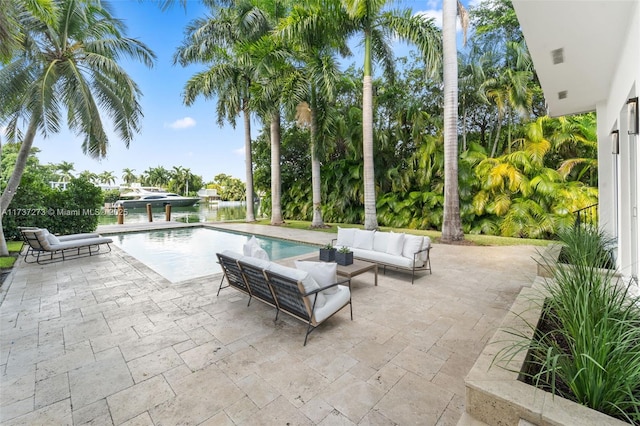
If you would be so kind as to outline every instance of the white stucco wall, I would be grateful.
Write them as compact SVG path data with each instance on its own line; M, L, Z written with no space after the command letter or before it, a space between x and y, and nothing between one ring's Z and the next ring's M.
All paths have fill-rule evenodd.
M600 226L610 234L618 237L618 266L625 277L638 276L638 266L640 262L638 243L640 236L638 221L638 200L640 196L638 165L640 161L639 135L628 135L627 110L627 99L639 96L640 78L640 3L636 3L631 21L607 99L597 105L598 123L599 153L598 157L599 169ZM620 132L620 152L618 156L612 156L610 132L616 129Z

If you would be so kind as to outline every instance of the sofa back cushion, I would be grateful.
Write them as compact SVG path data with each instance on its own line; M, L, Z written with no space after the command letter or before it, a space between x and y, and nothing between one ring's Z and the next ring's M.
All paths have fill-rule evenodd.
M267 269L271 272L290 278L299 282L303 286L305 293L321 288L315 280L308 272L301 270L284 266L273 262L271 262ZM316 307L322 307L326 302L326 298L320 291L317 295ZM309 297L313 300L313 296Z
M261 259L251 256L243 256L238 260L242 262L243 262L260 269L267 269L270 265L272 263L267 260Z
M389 242L389 232L380 232L378 231L374 233L373 250L377 252L386 253Z
M410 235L406 234L404 239L404 243L402 251L402 255L405 257L413 260L413 255L417 252L422 248L423 238L422 236Z
M358 248L366 250L373 250L373 244L375 231L372 231L356 229L354 237L353 244L351 247Z
M297 269L307 272L316 282L320 288L333 284L337 282L337 264L332 262L297 261L295 263ZM337 286L321 291L325 295L330 295L336 293L338 290Z
M388 244L386 252L389 254L397 256L401 256L403 251L404 242L405 234L401 233L400 234L391 232L390 231L388 239Z
M354 238L356 229L354 228L344 228L338 227L337 241L336 244L338 246L342 246L353 247Z
M424 237L422 247L422 249L430 248L431 244L431 241L429 237L425 236ZM421 253L420 257L423 262L427 262L426 261L429 255L429 251L425 249L425 251Z

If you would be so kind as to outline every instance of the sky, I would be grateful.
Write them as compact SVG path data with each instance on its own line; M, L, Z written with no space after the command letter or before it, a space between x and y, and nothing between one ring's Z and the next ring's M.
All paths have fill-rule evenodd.
M83 154L81 148L82 139L65 129L45 139L41 135L37 135L33 145L41 150L38 156L41 164L68 162L74 163L75 174L88 170L97 174L107 171L113 172L120 184L124 168L133 169L137 175L152 167L162 166L169 170L176 166L187 168L193 173L202 176L205 182L212 181L215 175L223 173L245 181L244 140L242 120L239 116L235 129L228 124L222 127L218 126L215 113L215 100L206 100L201 97L190 107L184 105L182 99L183 87L190 77L205 68L198 66L183 67L173 64L173 55L183 39L184 28L191 20L204 16L205 10L199 1L188 0L186 10L177 3L171 8L163 12L156 4L143 0L112 0L113 14L127 25L126 36L141 40L156 53L157 61L151 70L136 62L121 62L123 66L142 91L141 105L144 115L141 132L136 135L128 147L108 128L109 142L108 157L99 161ZM393 2L393 7L408 8L435 18L439 27L442 19L441 0L402 0ZM355 45L353 49L354 56L344 62L345 66L362 63L363 51ZM407 55L407 46L399 44L395 50L396 57ZM252 136L256 137L259 132L259 124L253 121Z

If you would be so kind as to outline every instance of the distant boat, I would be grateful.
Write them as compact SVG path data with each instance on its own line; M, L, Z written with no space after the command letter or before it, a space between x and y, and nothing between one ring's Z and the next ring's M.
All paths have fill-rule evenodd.
M116 208L122 206L125 208L145 208L147 204L151 204L152 207L163 207L169 203L172 207L189 207L194 205L200 201L200 197L185 197L174 193L156 192L132 192L121 195L123 198L116 201L113 206Z

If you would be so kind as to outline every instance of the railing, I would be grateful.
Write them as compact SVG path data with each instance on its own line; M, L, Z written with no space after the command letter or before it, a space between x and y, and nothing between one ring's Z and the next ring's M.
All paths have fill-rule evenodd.
M583 224L589 224L598 227L598 204L594 204L573 212L575 219L574 226L579 227Z

